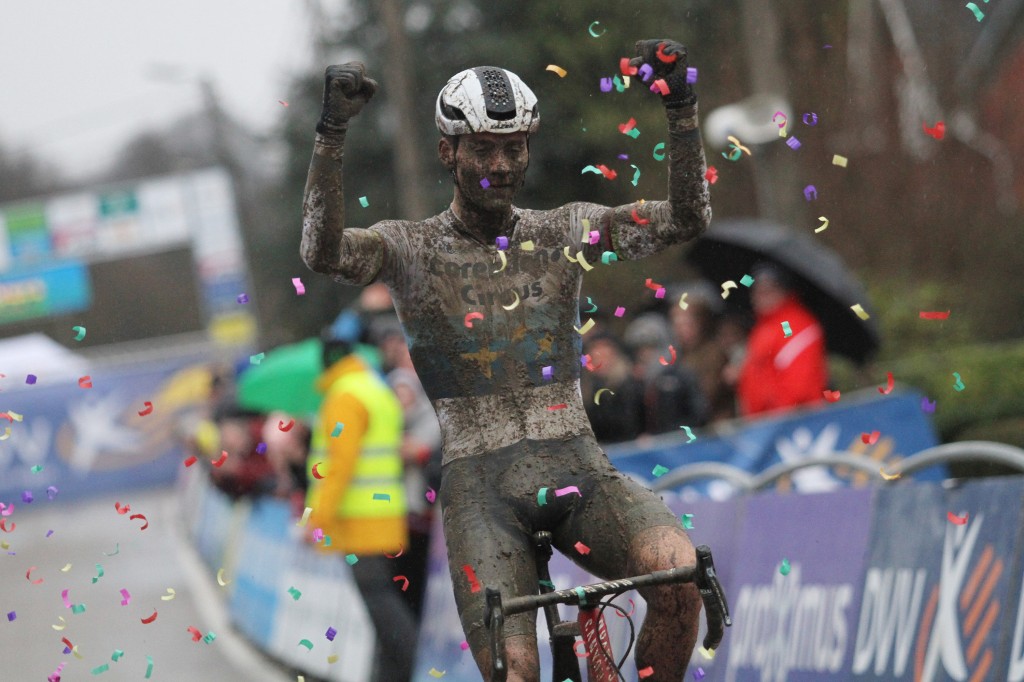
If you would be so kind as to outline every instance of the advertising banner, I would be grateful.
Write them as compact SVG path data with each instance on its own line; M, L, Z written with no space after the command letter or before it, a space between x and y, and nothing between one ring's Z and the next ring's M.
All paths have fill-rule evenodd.
M87 268L79 262L66 262L24 270L9 271L0 275L0 324L84 310L88 308L92 299L90 280Z

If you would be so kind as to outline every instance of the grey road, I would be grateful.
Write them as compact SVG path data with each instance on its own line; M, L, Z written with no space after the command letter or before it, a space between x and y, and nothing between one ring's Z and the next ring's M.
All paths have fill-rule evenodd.
M0 679L4 682L45 682L63 662L61 682L89 680L101 682L128 681L151 680L202 682L293 682L297 679L269 663L231 631L227 623L216 578L199 562L180 536L175 520L178 510L173 490L127 492L119 499L105 497L72 503L38 498L28 505L18 500L0 530ZM127 512L119 515L114 502L131 506ZM64 638L76 647L66 655ZM136 513L147 518L130 519Z

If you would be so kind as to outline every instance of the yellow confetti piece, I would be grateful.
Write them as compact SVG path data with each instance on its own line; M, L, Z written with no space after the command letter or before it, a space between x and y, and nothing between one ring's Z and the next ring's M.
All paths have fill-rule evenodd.
M446 671L439 671L432 667L429 672L432 677L439 678L443 677L446 673Z
M532 251L535 249L535 245L532 240L528 240L521 243L520 248L524 251Z
M575 259L569 254L570 248L569 246L565 246L563 250L563 254L568 261L573 263L577 263L577 260Z
M567 75L567 71L561 67L553 64L549 64L546 68L547 71L553 72L559 75L559 77L563 78Z
M52 629L57 631L61 631L67 628L65 618L58 616L58 620L62 623L58 625L57 624L51 625Z
M738 286L733 280L729 280L721 284L722 290L721 296L723 299L727 299L730 293L730 290L738 288Z
M689 304L685 300L688 294L685 291L681 296L678 303L679 308L685 310L687 309Z
M899 472L893 474L889 474L884 470L883 466L879 471L880 474L885 480L890 481L899 479L903 475Z
M334 654L327 656L327 661L329 664L333 664L339 660L339 655L335 654Z
M602 395L606 392L613 396L616 394L610 389L606 388L601 388L595 393L594 398L594 403L599 406Z
M859 303L851 306L851 310L862 320L869 320L870 316L862 307Z
M715 650L711 649L711 650L701 647L700 650L701 655L707 660L713 660L715 656Z
M302 515L296 525L301 527L306 525L313 510L311 507L306 507L304 510Z
M845 157L837 154L833 156L832 160L832 164L841 167L846 168L849 160Z
M819 227L814 230L815 233L820 233L827 229L829 225L829 220L824 216L820 216L817 218L823 222Z
M492 272L494 273L499 273L506 269L507 265L507 258L504 251L497 251L498 255L501 262L501 267Z
M584 335L588 332L594 327L595 323L594 319L589 317L588 321L578 328L574 326L574 328L580 335Z
M520 298L517 292L513 291L515 298L514 302L509 305L502 305L502 308L507 311L510 311L516 308L520 303Z
M224 572L225 572L224 568L220 568L217 573L216 577L217 581L220 586L225 586L231 582L230 580L224 580Z
M593 266L588 263L584 256L583 251L579 251L576 256L577 261L585 271L589 271L593 270Z
M176 593L173 588L167 588L167 595L161 596L161 600L168 601L175 599Z
M6 541L0 541L0 548L6 550L10 548L10 544Z
M13 412L15 411L8 410L7 413L14 421L19 422L23 422L23 415Z

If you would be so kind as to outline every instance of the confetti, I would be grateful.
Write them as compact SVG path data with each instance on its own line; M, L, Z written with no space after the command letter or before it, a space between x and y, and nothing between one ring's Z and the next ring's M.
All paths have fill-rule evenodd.
M951 311L948 310L943 312L929 312L923 311L919 312L919 319L938 320L944 320L949 318Z
M841 391L824 390L823 395L824 399L829 402L836 402L840 399L841 395Z
M748 288L754 283L755 279L751 276L749 274L745 274L740 280L740 284Z
M635 187L637 186L641 173L640 169L636 165L632 164L630 165L635 171L634 175L630 183Z
M131 600L131 596L128 590L124 588L118 590L122 596L121 605L124 606L128 606Z
M151 616L141 619L141 624L150 624L156 620L158 616L158 611L155 609Z
M975 17L978 22L982 21L985 15L978 6L978 5L973 2L969 2L964 6L973 12Z
M193 642L197 642L201 640L203 636L201 631L193 626L188 626L187 631L191 634Z
M113 653L111 658L115 662L119 662L119 659L124 656L124 650L116 649Z
M443 670L439 672L436 668L432 667L429 672L430 675L435 678L439 678L443 677L447 672Z
M494 273L499 273L505 270L507 266L507 258L504 251L498 251L498 255L501 265L497 270L491 271Z
M610 395L614 396L616 394L610 389L606 388L602 388L595 392L594 399L594 404L600 405L601 396L606 392Z
M953 372L952 374L956 381L954 385L954 390L959 392L965 390L965 385L962 380L960 374L957 372Z
M366 196L361 196L358 200L362 208L367 208L369 204L368 200Z
M198 461L196 456L190 456L184 460L184 465L186 468L192 466Z
M483 313L474 311L466 314L464 320L464 324L466 328L473 328L473 320L480 320L484 319Z
M236 301L240 304L244 304L249 302L249 298L247 294L245 293L241 293L243 294L239 294L236 298Z
M839 155L834 155L832 159L832 164L838 166L845 168L847 167L848 161L846 157Z
M656 478L660 477L669 471L668 467L658 464L652 470L652 475Z
M296 524L298 526L305 526L307 523L311 513L313 511L311 507L305 507L300 519Z
M640 76L642 81L646 83L653 77L654 73L653 67L649 64L644 63L637 70L637 75Z
M866 320L870 318L870 315L864 310L862 306L858 303L851 306L851 310L862 320Z
M806 201L811 201L817 199L817 191L814 185L807 185L803 191Z
M60 621L60 624L51 625L51 628L56 631L62 631L67 628L66 620L62 616L58 616L58 620Z
M149 401L144 401L144 409L138 412L138 416L147 416L153 412L154 408L153 403Z
M165 601L169 601L173 600L176 596L176 591L172 588L169 587L165 589L168 594L161 596L161 600Z
M961 516L956 515L951 511L947 513L947 518L949 522L955 525L965 525L968 521L969 515L966 513Z
M226 451L222 451L220 457L216 460L211 460L212 467L219 468L227 461L229 455Z
M559 497L570 494L575 494L578 496L582 496L577 486L568 486L563 488L555 490L556 497Z
M880 436L880 432L876 430L869 433L861 433L861 442L868 445L872 445L876 444Z
M303 593L294 587L289 587L287 591L290 594L294 601L298 601Z
M567 71L561 67L553 64L549 64L546 68L546 70L556 73L560 78L564 78L567 74Z
M644 668L637 671L639 679L644 679L654 674L654 670L652 666L649 666Z
M509 241L507 237L503 236L498 236L495 241L496 247L499 251L506 251L509 247Z
M481 586L472 567L468 564L462 566L462 569L466 576L470 584L472 593L480 592Z
M654 159L659 161L664 160L665 156L665 151L664 153L665 146L665 142L659 142L654 146L653 150L652 155Z
M96 675L100 674L109 670L109 664L105 663L91 670L91 675Z
M13 622L17 617L16 611L12 611L7 613L7 617L9 621L9 622Z
M705 676L704 670L699 666L693 673L694 679L698 681L702 680Z
M785 137L785 132L786 126L788 122L788 117L784 113L780 111L776 111L772 118L772 122L776 124L780 130L780 137ZM776 119L781 118L781 122Z
M398 575L393 577L393 582L403 581L403 584L401 588L403 592L407 591L409 585L409 581L407 577L403 575Z
M331 437L335 438L341 435L343 431L345 425L340 422L336 422L333 429L331 433Z
M790 338L793 334L792 330L788 321L781 321L781 325L785 338Z
M425 493L425 497L430 504L434 503L436 499L436 492L433 488L428 488L427 492Z
M354 554L350 554L345 555L346 564L347 562L350 566L358 563L358 557Z
M694 514L684 513L680 517L683 528L691 531L694 527L693 522Z
M147 667L145 675L145 679L150 679L153 671L154 665L153 658L149 655L146 656L147 663Z
M616 253L611 251L606 251L602 253L601 262L606 265L618 260L618 257Z
M739 139L734 136L728 136L727 139L730 143L730 149L729 153L723 152L722 156L731 161L737 161L742 155L745 152L748 156L751 155L751 150L740 143Z
M279 104L280 104L285 107L289 107L289 103L287 101L283 100L277 100Z
M691 84L695 84L698 80L698 72L697 68L693 67L687 67L686 72L686 83Z
M259 365L265 357L265 353L261 353L255 354L250 356L249 361L251 365Z
M225 568L219 568L217 573L216 578L218 585L223 587L227 585L232 581L226 580L224 576L225 572Z
M687 309L689 304L685 300L688 294L685 291L680 297L678 304L679 308L685 310Z
M706 171L704 176L705 180L709 182L709 184L713 185L717 182L718 178L718 174L717 169L713 166L709 166Z
M98 582L100 578L101 578L105 575L102 565L97 563L95 566L97 570L97 575L91 579L93 584Z
M306 292L304 285L301 280L301 278L295 277L291 279L297 295L304 295Z
M697 438L692 432L689 426L684 425L679 427L680 429L684 430L689 439L686 443L693 443Z
M923 397L921 403L921 408L923 412L930 413L934 413L936 406L936 401L930 401L927 397Z
M588 555L590 552L590 548L586 545L580 541L579 541L574 544L574 547L579 554L584 555Z
M588 318L587 322L582 325L581 327L577 328L574 325L574 329L581 335L584 335L592 329L596 324L593 318Z
M613 82L611 78L606 77L602 77L600 80L600 90L603 92L610 92L613 87Z
M818 121L818 117L817 114L813 112L803 113L802 120L804 124L812 127L816 125Z
M659 363L664 366L672 365L676 362L677 358L677 353L673 345L669 345L669 349L671 360L666 360L664 356L659 356Z
M149 524L148 520L145 515L141 514L134 514L129 517L131 521L137 519L142 519L144 523L138 530L143 531L148 528Z
M814 230L815 233L819 233L824 231L828 228L829 224L829 220L824 216L819 216L818 219L822 221L821 225Z
M640 217L635 207L631 212L631 216L634 222L640 225L645 225L650 223L650 220L645 218Z
M547 504L547 494L549 489L547 487L543 487L539 489L537 494L538 506L543 506Z
M576 255L576 260L585 271L591 271L593 268L585 258L583 251L579 251Z
M76 334L75 341L81 341L85 338L86 334L86 328L83 326L75 326L71 328Z
M553 366L546 366L542 368L542 375L543 379L547 380L551 380L553 377Z
M723 282L721 286L722 289L721 296L723 299L727 299L730 293L730 290L738 288L737 284L734 281L730 280L729 281Z
M26 384L33 385L37 382L37 378L36 375L30 374L29 373L26 377Z
M532 240L528 240L521 243L520 246L521 250L526 251L534 251L535 245Z
M878 471L884 480L890 481L899 479L903 475L899 472L892 474L887 473L884 469L884 466Z
M603 35L607 32L607 29L602 27L604 29L599 33L595 32L595 27L600 25L600 21L593 21L588 28L588 32L592 37L597 38ZM431 674L433 674L433 668ZM444 675L443 671L441 674Z
M34 501L34 497L31 491L25 490L22 494L22 500L25 504L29 504Z
M332 627L328 627L327 631L325 632L325 636L328 641L334 641L337 634L337 630Z
M217 636L213 631L209 631L203 638L204 643L209 644L215 640Z
M315 462L312 467L311 472L314 478L320 480L324 478L325 476L319 472L319 466L324 462Z
M668 95L670 92L670 90L665 79L656 79L651 85L649 89L652 92L657 92L664 96Z
M390 502L391 500L390 494L384 493L372 493L372 500L377 501L383 501Z
M802 146L799 140L795 137L791 137L786 141L786 145L790 147L791 149L796 150Z
M561 404L551 405L547 407L547 411L553 411L565 409L569 406L565 403L559 403Z
M290 419L287 423L282 420L279 420L278 429L283 432L288 432L294 427L295 423L295 419Z
M78 384L80 388L92 388L93 384L90 376L87 375L82 377L78 380Z
M929 128L926 123L921 124L925 133L936 140L943 140L945 133L945 125L943 121L938 121L934 127Z
M893 391L894 385L894 381L893 377L892 372L887 372L887 383L885 388L881 387L876 387L880 394L889 395Z
M783 558L779 567L779 573L784 576L788 575L791 569L789 559Z

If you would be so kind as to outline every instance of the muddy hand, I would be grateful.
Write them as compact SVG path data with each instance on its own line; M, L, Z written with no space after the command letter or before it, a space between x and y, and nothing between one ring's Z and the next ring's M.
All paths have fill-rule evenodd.
M687 48L680 43L669 39L647 39L637 41L635 48L637 56L630 60L630 65L637 67L643 64L648 64L653 68L655 78L664 79L669 88L669 93L661 98L665 106L671 108L690 106L696 102L696 97L690 84L686 81L688 61Z
M372 98L377 88L377 82L365 76L365 66L359 62L350 62L345 64L328 66L325 72L323 106L320 120L317 125L317 132L327 134L344 132L350 119L358 114L366 103Z

